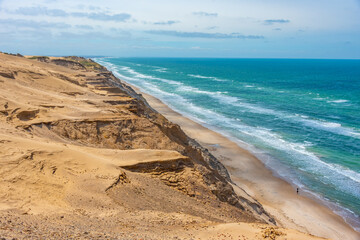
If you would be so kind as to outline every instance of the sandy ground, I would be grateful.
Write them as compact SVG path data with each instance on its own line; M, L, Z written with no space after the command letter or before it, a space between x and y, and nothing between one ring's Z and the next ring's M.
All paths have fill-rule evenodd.
M337 239L360 239L360 233L355 231L339 216L333 213L330 209L307 197L303 196L300 188L300 194L296 194L296 189L285 181L274 176L270 170L266 168L264 164L252 154L227 138L220 134L209 129L174 111L158 99L148 94L142 93L151 106L171 121L180 125L187 135L195 139L205 147L224 164L231 174L232 180L260 202L268 212L272 214L280 225L287 228L297 229L301 231L328 238ZM134 85L133 88L140 92Z
M124 84L113 84L118 81L113 75L91 61L79 58L58 59L54 58L27 59L0 53L0 239L243 239L320 239L309 234L338 238L335 232L340 231L349 239L355 239L355 235L334 215L312 202L294 194L290 186L275 178L253 156L225 138L177 114L155 99L147 96L152 105L172 120L180 123L186 132L206 145L219 143L220 147L212 150L228 166L238 187L232 186L227 177L225 168L202 147L187 137L180 128L149 108L142 98ZM270 213L274 215L282 227L275 226L272 216L251 195L258 197ZM301 212L294 211L297 205Z

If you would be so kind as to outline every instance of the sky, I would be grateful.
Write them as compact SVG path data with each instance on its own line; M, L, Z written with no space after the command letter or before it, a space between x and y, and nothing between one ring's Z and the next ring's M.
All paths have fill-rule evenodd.
M69 55L131 57L203 57L236 58L295 58L360 59L360 0L160 0L32 0L0 0L0 51L33 55Z

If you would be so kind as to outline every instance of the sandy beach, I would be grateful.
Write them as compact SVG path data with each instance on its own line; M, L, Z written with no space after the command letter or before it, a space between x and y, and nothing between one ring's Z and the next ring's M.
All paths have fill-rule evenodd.
M321 239L325 238L340 239L342 235L349 239L357 239L358 235L337 216L324 207L296 193L289 184L273 176L257 158L226 138L178 114L155 98L144 94L148 102L130 87L119 80L103 67L88 59L76 57L59 58L55 57L24 57L0 53L0 238L11 239L210 239L240 239L244 240L261 239Z
M151 106L171 121L180 125L187 135L195 139L221 161L229 171L232 179L236 185L241 186L248 193L260 202L269 213L273 215L280 226L295 229L315 235L333 239L349 239L360 239L360 234L345 222L342 217L337 215L317 201L302 195L301 190L299 194L296 193L296 189L287 182L277 177L257 158L247 150L220 134L209 129L176 112L162 102L158 99L146 93L142 93ZM138 88L131 86L139 92Z

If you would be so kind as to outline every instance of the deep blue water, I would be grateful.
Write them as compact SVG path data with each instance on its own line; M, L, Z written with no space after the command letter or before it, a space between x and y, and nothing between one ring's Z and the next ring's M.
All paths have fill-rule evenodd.
M278 175L322 199L354 226L360 227L360 60L305 60L275 59L182 59L148 58L98 58L94 60L105 66L121 79L160 99L165 103L181 113L236 140L248 143L253 151Z

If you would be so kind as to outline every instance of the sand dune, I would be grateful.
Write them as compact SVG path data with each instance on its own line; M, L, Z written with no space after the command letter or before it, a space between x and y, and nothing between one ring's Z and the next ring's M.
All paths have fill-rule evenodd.
M234 186L225 167L211 154L183 132L179 126L170 122L151 108L145 100L128 86L118 81L110 72L92 61L80 58L49 58L45 57L28 59L23 57L0 54L0 237L8 238L59 239L77 238L90 239L275 239L318 239L307 234L277 227L275 219L265 211L261 204L242 189Z

